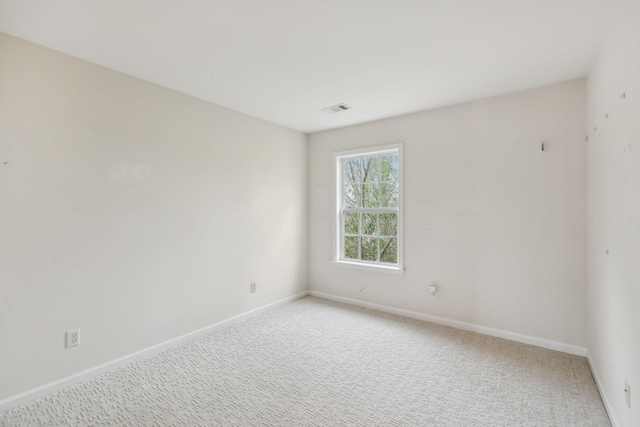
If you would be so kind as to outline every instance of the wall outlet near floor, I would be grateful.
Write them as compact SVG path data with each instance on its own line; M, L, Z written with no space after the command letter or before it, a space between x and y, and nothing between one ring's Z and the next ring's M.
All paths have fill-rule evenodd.
M626 379L625 382L625 386L624 390L625 394L625 401L628 408L630 408L631 397L630 399L631 388L629 383Z
M66 332L66 348L74 347L80 345L80 329L78 328L79 329L70 330Z
M256 291L256 283L254 282L252 283L251 284L250 289L251 293L255 293Z
M430 285L429 290L431 296L435 298L438 298L438 288L437 284L434 283Z

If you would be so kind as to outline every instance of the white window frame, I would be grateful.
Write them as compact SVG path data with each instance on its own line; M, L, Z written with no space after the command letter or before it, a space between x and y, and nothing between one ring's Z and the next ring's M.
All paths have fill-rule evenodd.
M333 265L396 274L403 274L403 193L404 189L403 180L403 148L402 143L392 144L333 153L334 201L333 242ZM397 243L398 251L396 264L383 263L375 261L368 261L348 259L344 258L344 247L342 216L344 197L343 172L342 161L360 157L369 157L389 155L393 154L398 156L398 182L399 186L398 203L398 208L387 208L371 209L370 212L381 213L392 211L397 213L398 222L397 227Z

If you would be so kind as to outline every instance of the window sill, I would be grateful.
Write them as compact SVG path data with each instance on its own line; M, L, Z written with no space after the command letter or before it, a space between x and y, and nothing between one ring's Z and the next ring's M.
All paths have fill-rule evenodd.
M347 261L330 261L334 266L370 271L384 273L397 275L401 275L404 273L404 269L394 266L373 265L373 264L362 263Z

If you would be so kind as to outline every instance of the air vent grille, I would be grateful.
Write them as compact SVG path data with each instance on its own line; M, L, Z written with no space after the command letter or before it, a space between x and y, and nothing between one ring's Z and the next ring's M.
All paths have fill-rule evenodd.
M352 109L347 105L342 103L336 105L324 108L321 110L328 114L333 114Z

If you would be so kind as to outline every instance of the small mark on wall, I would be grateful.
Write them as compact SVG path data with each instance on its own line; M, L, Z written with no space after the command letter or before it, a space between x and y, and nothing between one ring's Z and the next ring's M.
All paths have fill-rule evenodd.
M362 287L359 291L359 293L361 293L368 287L364 286L366 287Z

